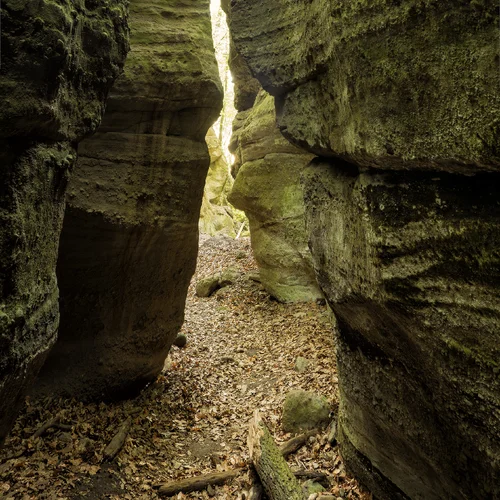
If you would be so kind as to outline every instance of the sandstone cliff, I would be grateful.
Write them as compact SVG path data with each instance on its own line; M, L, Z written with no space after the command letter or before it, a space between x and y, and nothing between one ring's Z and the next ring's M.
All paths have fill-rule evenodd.
M124 61L128 47L125 1L118 0L111 8L107 1L99 0L89 3L62 0L26 1L2 0L0 90L0 156L2 165L0 179L0 359L0 445L8 431L27 388L33 380L55 340L59 320L57 287L55 271L58 243L64 208L64 197L70 169L76 158L75 146L83 137L93 132L100 122L106 96Z
M317 277L339 321L337 357L341 392L340 437L342 452L351 468L379 498L472 499L496 498L500 481L500 381L499 224L498 191L500 158L497 6L492 2L361 2L232 0L231 29L236 46L266 90L275 96L280 130L295 144L322 157L309 166L304 182L308 230Z
M264 286L271 295L284 302L311 301L322 297L314 275L311 256L307 243L303 197L299 179L302 171L314 156L292 145L281 135L276 125L274 106L274 98L262 90L258 95L253 106L236 134L237 139L235 153L242 165L239 169L229 198L234 207L244 210L249 220L252 248L259 267L260 277Z
M64 220L58 269L61 291L61 318L60 337L42 373L38 390L87 398L117 398L132 395L157 376L182 321L187 288L196 263L199 215L205 177L210 161L204 137L220 111L222 95L213 49L208 0L191 0L169 4L158 0L132 0L130 4L131 50L123 74L114 85L102 124L95 136L81 144L80 155L69 189L67 213Z
M199 227L201 233L207 234L213 236L218 234L232 237L236 237L233 214L228 202L227 197L230 192L233 185L234 181L230 173L229 166L224 155L219 137L215 133L212 126L209 131L206 137L207 144L210 156L210 165L205 183L203 198L200 214Z

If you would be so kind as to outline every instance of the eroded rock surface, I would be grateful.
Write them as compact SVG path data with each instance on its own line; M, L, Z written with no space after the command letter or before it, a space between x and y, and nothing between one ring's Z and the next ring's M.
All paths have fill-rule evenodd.
M498 185L500 82L498 78L497 7L491 2L402 2L256 1L233 0L231 17L233 38L238 49L266 90L276 97L278 121L283 134L300 147L323 157L311 165L304 180L308 233L318 280L339 321L338 358L340 397L339 441L347 463L378 498L457 499L497 498L500 494L500 388L499 383L500 309L498 300L500 277Z
M69 2L65 0L25 1L3 0L1 8L2 26L1 32L0 105L0 254L0 445L5 437L27 390L55 341L59 319L57 282L55 273L58 244L64 209L64 197L70 169L76 158L76 145L83 137L92 133L100 122L106 96L124 61L128 47L128 34L125 1L118 0L111 6L104 0Z
M237 154L242 164L238 171L229 199L234 206L244 211L249 219L252 247L260 272L260 278L267 291L279 300L285 302L312 301L322 297L314 275L311 256L307 244L302 187L299 181L301 172L313 157L292 145L281 135L276 125L273 97L262 90L245 121L238 132Z
M231 31L236 47L266 90L276 97L280 129L295 143L319 155L340 157L366 166L422 168L470 171L499 169L498 151L500 146L498 118L500 108L497 43L498 9L493 1L446 2L412 0L394 3L388 0L372 3L361 1L300 0L294 3L284 0L234 0L231 4Z
M205 177L210 161L204 137L220 111L222 95L213 48L208 0L191 0L169 4L159 0L130 2L131 50L123 74L114 85L102 124L95 136L81 144L80 155L69 189L67 214L64 221L58 270L61 290L61 316L60 339L51 354L40 379L39 390L88 398L118 398L132 395L157 376L182 323L187 288L196 263L199 215Z
M206 178L199 223L199 228L201 233L213 236L219 234L234 237L236 236L233 214L228 202L227 197L230 192L234 182L227 162L221 147L220 140L211 127L206 137L210 158L210 167Z

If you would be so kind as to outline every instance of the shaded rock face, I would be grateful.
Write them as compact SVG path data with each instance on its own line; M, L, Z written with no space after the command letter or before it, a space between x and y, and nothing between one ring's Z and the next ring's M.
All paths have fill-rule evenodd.
M489 498L497 487L500 471L500 394L499 273L500 211L497 201L500 178L492 173L472 177L400 172L357 172L340 165L320 162L311 166L304 177L308 228L318 279L336 314L339 324L337 358L341 389L339 420L344 456L374 493L382 498L393 497L399 489L412 498ZM378 474L390 479L391 484L377 483L368 475L362 457L367 457Z
M346 463L378 498L452 499L497 498L500 481L500 390L499 381L500 311L498 302L500 277L498 190L500 158L498 121L500 97L496 36L498 13L493 2L388 2L262 1L232 0L231 27L236 46L266 90L275 95L279 127L290 141L322 157L308 167L304 180L307 225L317 278L339 321L338 360L340 395L339 440Z
M128 49L128 36L126 2L118 0L110 7L107 1L99 0L92 2L56 0L46 1L26 1L3 0L2 7L0 90L0 161L2 165L0 177L0 444L4 440L28 387L32 382L55 340L59 320L57 283L55 273L58 243L64 209L64 198L69 171L75 160L77 142L95 130L100 121L107 92L120 71Z
M199 222L199 228L201 233L213 236L220 234L232 237L236 237L234 219L227 198L234 182L230 172L228 164L224 156L219 139L211 127L206 137L210 158L210 165L205 184Z
M309 301L322 297L314 275L311 256L308 248L305 227L303 195L299 180L302 171L312 158L312 155L305 153L289 143L280 133L275 121L274 98L262 90L256 100L253 108L238 133L238 155L242 163L238 173L229 199L234 206L244 211L249 218L252 248L259 267L261 280L268 292L279 300L286 302Z
M213 49L208 1L193 0L170 4L157 0L145 1L135 0L130 3L131 49L123 74L114 85L102 124L95 136L81 144L80 155L68 192L68 205L62 234L58 270L61 292L61 316L60 337L39 378L38 390L90 399L111 399L131 396L156 377L181 325L186 294L197 256L198 221L205 177L210 162L204 135L221 110L222 94Z

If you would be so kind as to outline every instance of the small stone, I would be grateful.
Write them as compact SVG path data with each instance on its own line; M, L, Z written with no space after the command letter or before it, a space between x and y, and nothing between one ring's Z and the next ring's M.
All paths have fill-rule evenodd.
M207 490L207 494L208 492L209 497L215 497L216 493L216 492L212 485L208 485Z
M285 399L282 416L282 427L285 432L296 432L324 427L327 425L330 419L330 405L328 401L325 397L312 392L299 390L295 390L288 393Z
M186 335L182 334L178 334L173 344L174 345L177 347L181 348L185 347L187 343L187 339Z
M303 357L300 356L296 358L295 365L295 369L298 373L302 373L306 371L306 370L310 364L309 360Z
M315 499L318 495L318 493L325 491L325 488L320 484L312 480L307 480L302 486L304 493L306 497L310 498L311 495L316 495Z

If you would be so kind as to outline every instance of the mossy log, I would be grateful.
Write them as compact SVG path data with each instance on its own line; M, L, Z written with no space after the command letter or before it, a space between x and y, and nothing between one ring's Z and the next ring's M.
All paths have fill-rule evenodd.
M290 469L280 450L274 441L269 431L263 421L258 411L255 411L254 416L250 424L248 439L248 445L251 459L263 485L264 489L270 500L304 500L305 496L299 483Z

